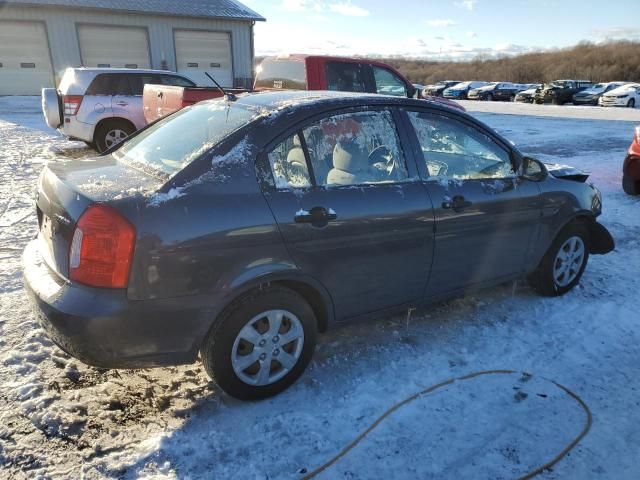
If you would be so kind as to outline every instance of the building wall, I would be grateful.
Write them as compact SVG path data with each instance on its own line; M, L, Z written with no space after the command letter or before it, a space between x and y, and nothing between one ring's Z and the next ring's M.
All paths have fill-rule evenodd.
M81 66L80 48L78 42L76 24L80 23L145 27L148 32L152 68L160 69L165 61L169 70L176 70L176 61L173 36L173 29L198 29L230 32L232 50L234 81L236 85L250 87L253 69L252 22L244 20L224 20L169 16L100 11L96 10L43 7L26 7L11 5L0 6L0 20L32 20L45 22L54 70L57 82L66 68L72 66Z

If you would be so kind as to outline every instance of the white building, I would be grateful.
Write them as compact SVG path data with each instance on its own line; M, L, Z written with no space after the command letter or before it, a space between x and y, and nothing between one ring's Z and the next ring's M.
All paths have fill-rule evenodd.
M41 88L56 85L65 69L70 66L147 68L168 69L186 74L200 84L212 84L203 73L207 72L224 86L251 87L254 56L253 27L256 21L265 21L263 17L235 0L0 0L0 95L28 95L39 94Z

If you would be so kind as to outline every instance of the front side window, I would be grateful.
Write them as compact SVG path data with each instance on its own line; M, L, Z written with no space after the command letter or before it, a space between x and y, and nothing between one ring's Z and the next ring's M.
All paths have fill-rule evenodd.
M162 85L174 86L187 87L193 87L196 85L191 81L181 77L170 75L161 75L160 80Z
M377 93L381 94L407 97L407 88L405 82L394 73L386 69L380 67L374 66L373 70Z
M358 112L336 115L322 120L304 129L303 133L317 185L338 186L399 182L407 180L408 176L405 159L399 141L394 121L389 111L375 111L373 112Z
M299 135L295 134L278 144L274 149L269 152L268 157L276 188L279 189L302 188L311 186L311 180L304 151L301 145Z
M511 177L515 174L512 169L509 153L488 136L474 127L448 117L428 113L416 112L407 112L414 127L425 160L428 173L430 178L459 180L482 179L495 179Z
M358 64L343 62L329 62L326 66L327 88L333 91L362 92L366 92L366 87L364 78L362 65Z

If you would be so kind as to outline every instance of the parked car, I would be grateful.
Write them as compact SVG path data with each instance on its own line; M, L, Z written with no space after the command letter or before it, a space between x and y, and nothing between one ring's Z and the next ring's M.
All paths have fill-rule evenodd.
M572 101L573 95L584 90L592 87L592 82L587 80L557 80L547 84L543 85L543 87L537 90L534 99L535 103L540 104L547 103L551 103L555 105L564 105L564 104Z
M68 68L63 75L58 89L46 88L42 90L42 107L47 124L71 139L83 141L100 152L104 151L117 144L137 130L146 125L142 102L143 86L148 83L189 87L195 87L193 81L181 75L167 71L135 69L93 68Z
M543 87L543 84L531 84L527 85L523 85L529 87L522 90L517 93L514 100L516 102L533 103L535 95L537 90Z
M489 84L479 88L469 90L468 95L468 100L475 100L492 101L496 100L507 101L514 101L516 95L520 90L518 86L509 82L491 82Z
M242 399L264 398L282 391L300 376L313 355L317 333L344 321L383 315L525 276L541 295L562 295L578 284L590 255L611 251L614 239L596 220L601 211L601 192L586 182L587 175L568 168L551 168L519 152L510 142L472 116L433 102L407 98L346 93L280 91L198 103L137 132L116 149L97 159L48 164L38 182L37 213L40 235L24 250L24 282L42 325L56 345L85 363L107 368L134 368L194 362L199 351L206 370L225 392Z
M625 84L625 82L609 82L607 83L600 83L596 84L591 87L584 90L573 95L572 102L575 105L598 105L599 100L602 95Z
M444 90L458 84L463 82L457 80L445 80L437 82L436 84L425 86L425 94L436 97L442 97Z
M600 98L598 104L605 107L612 106L619 106L623 107L634 108L638 105L640 105L640 84L636 83L629 83L603 94Z
M640 195L640 126L635 127L635 135L623 164L623 188L626 193L630 195Z
M444 90L443 97L449 99L454 99L463 100L467 99L469 91L475 89L488 85L488 82L476 81L467 81L455 85Z
M333 57L296 54L266 57L258 67L253 91L292 90L322 90L385 94L395 96L420 98L416 87L399 72L391 66L381 62L371 60L346 57ZM145 118L149 123L180 109L202 100L221 96L220 90L215 88L194 88L186 87L180 88L157 85L146 85L144 95L144 104ZM455 102L441 98L424 96L425 100L439 102L464 111L464 107ZM235 90L236 95L241 90Z

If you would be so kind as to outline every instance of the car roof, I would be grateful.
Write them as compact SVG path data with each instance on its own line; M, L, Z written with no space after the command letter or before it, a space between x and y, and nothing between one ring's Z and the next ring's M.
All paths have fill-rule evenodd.
M370 93L327 91L302 91L288 90L286 91L268 91L244 94L237 97L235 103L253 109L259 110L265 113L303 108L310 106L328 108L337 107L388 105L421 106L429 106L445 111L455 110L437 102L427 100ZM214 102L220 100L211 100L207 102Z
M149 69L129 68L116 68L80 67L69 67L73 70L79 72L96 73L131 73L150 74L148 73L157 74L164 74L181 75L181 74L174 72L166 70Z

